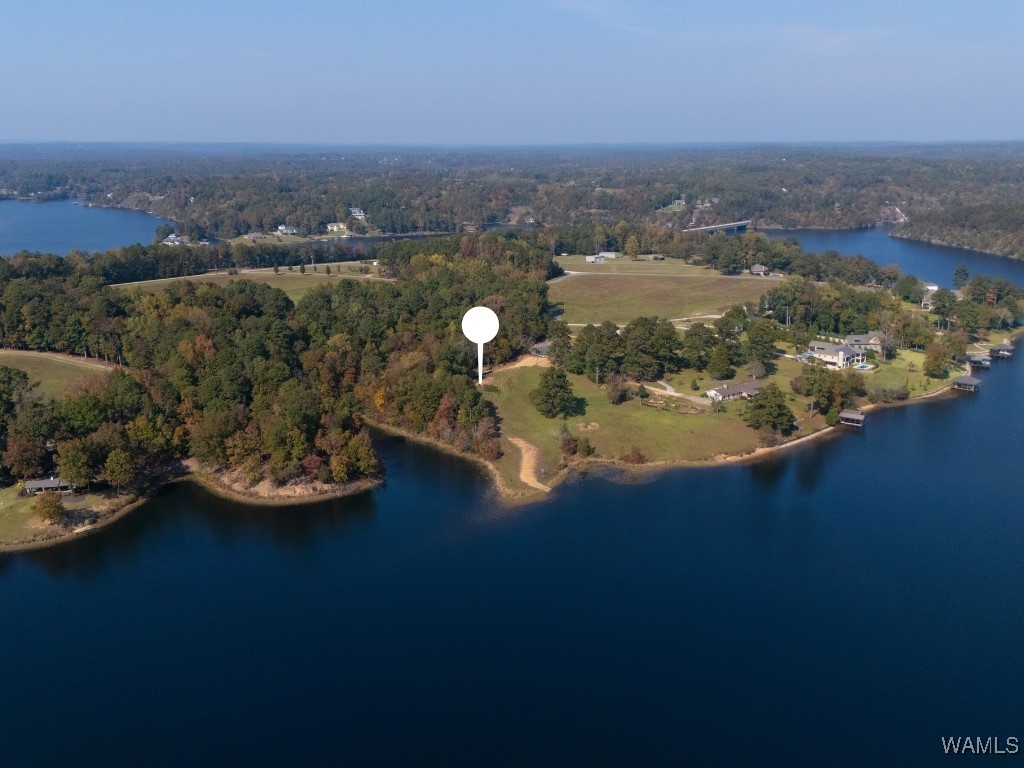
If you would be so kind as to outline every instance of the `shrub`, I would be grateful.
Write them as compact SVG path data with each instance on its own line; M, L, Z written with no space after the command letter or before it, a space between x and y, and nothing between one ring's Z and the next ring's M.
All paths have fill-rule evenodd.
M630 448L630 452L619 457L622 462L629 464L637 465L645 463L647 459L638 446L635 445Z

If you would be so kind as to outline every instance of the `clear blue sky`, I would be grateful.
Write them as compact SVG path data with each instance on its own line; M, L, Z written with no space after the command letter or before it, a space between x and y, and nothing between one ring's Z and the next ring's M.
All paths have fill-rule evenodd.
M269 2L265 0L89 0L5 0L0 6L0 141L214 141L459 144L739 141L969 140L1024 139L1023 54L1024 10L1016 0L970 2L853 0L843 3L797 0L714 2L651 0L394 0Z

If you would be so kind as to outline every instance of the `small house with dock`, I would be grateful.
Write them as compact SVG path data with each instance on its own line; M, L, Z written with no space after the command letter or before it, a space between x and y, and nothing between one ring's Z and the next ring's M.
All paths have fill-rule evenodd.
M961 376L951 381L951 387L957 390L971 392L977 392L980 388L981 380L977 378L969 376Z
M845 425L861 428L863 426L865 418L865 412L860 410L852 409L844 409L839 414L839 423Z
M1006 359L1012 358L1013 352L1013 347L1009 344L1004 343L995 345L990 349L991 356Z

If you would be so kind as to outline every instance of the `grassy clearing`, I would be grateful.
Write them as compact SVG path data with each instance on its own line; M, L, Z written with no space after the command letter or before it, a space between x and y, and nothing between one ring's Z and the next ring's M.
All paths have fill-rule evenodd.
M675 319L697 315L720 313L737 303L756 302L767 287L766 281L739 277L725 277L705 270L698 276L667 279L656 276L577 275L550 283L548 300L564 309L562 319L569 323L599 323L607 319L623 325L639 315L656 315L664 318Z
M101 379L108 375L108 372L84 361L80 362L71 359L33 352L0 350L0 364L25 371L29 376L30 381L38 384L36 389L43 397L60 399L70 383L83 377Z
M364 279L373 275L363 275L359 273L360 263L345 262L331 265L332 275L326 275L325 266L318 264L318 272L313 272L309 267L303 276L296 267L292 272L283 267L276 275L272 268L262 269L242 270L236 275L230 275L225 272L210 273L201 275L154 280L120 284L119 288L138 287L147 292L156 293L177 282L187 280L198 283L209 283L223 286L232 281L245 279L268 284L281 289L295 302L317 287L334 280L346 278Z
M42 522L32 510L33 497L20 497L16 486L0 489L0 541L16 541L26 539L49 529L48 525ZM108 502L102 497L93 493L64 497L65 508L71 510L93 509Z
M605 392L583 377L570 375L576 394L587 400L586 414L567 420L566 425L574 436L587 436L601 458L616 458L626 453L635 445L652 461L702 461L718 456L749 453L756 448L759 435L744 424L739 416L740 408L731 403L724 413L681 413L643 406L636 399L614 407L609 404ZM489 382L501 390L487 395L497 406L504 434L525 439L539 448L542 465L549 475L560 461L560 427L563 421L542 417L529 401L528 392L539 384L540 368L524 367L496 373Z
M584 255L556 257L555 262L567 271L602 274L661 275L686 276L705 276L718 275L717 271L704 267L691 265L680 259L667 258L661 261L633 260L626 258L611 260L598 264L587 263Z
M865 374L865 379L869 390L876 384L888 388L894 388L907 383L912 397L934 392L948 385L951 379L964 374L966 370L958 367L951 367L947 379L930 379L922 373L925 356L923 352L908 350L899 350L895 358L884 362L878 360L874 363L880 363L878 368Z

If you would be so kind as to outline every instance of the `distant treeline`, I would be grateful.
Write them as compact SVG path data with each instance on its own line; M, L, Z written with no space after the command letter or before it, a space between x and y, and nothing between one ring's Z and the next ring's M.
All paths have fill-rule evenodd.
M324 232L328 223L342 221L357 233L369 226L385 232L462 232L513 219L548 226L660 225L673 230L750 218L757 226L846 228L910 218L908 233L933 236L953 232L942 216L966 219L955 226L968 233L975 218L992 232L976 240L954 239L976 247L1010 253L1015 243L1000 237L1018 230L1011 210L1024 195L1024 144L999 145L798 147L792 146L498 150L394 149L265 150L229 153L184 147L172 151L129 147L87 150L39 148L35 156L24 149L0 148L0 194L48 197L81 196L94 203L150 210L177 221L181 233L198 239L207 235L227 239L288 224L307 236ZM367 220L351 216L351 208L362 208Z
M977 206L963 206L954 204L921 213L900 230L900 234L907 237L960 247L1016 258L1024 258L1024 204L1019 203L1007 204L991 203Z

